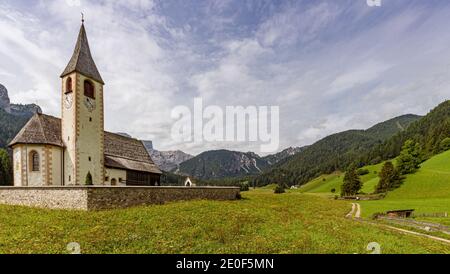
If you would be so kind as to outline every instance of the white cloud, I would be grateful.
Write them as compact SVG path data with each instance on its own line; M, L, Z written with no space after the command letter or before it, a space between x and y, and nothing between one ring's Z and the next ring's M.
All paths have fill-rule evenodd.
M46 113L60 116L60 82L59 75L71 56L78 32L82 10L85 15L87 32L94 58L105 81L105 118L107 130L126 132L143 139L152 139L158 149L181 149L194 154L209 149L227 148L245 151L251 150L258 151L259 143L205 143L201 145L177 143L170 139L170 128L173 122L169 115L173 106L180 104L191 106L195 96L203 97L205 104L230 105L280 105L280 148L309 144L326 135L351 128L365 128L385 119L410 112L422 114L448 97L450 85L450 35L446 28L450 10L448 6L433 7L421 2L391 2L378 9L370 9L363 3L327 1L289 1L278 3L271 1L231 1L183 2L135 0L131 1L84 1L46 1L22 6L14 0L0 3L0 82L9 89L12 100L16 102L40 104Z

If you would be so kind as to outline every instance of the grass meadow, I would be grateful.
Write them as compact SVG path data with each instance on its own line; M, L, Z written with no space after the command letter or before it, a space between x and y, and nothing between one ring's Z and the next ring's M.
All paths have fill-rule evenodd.
M450 246L416 236L404 235L379 227L343 218L351 207L349 202L335 200L289 190L284 194L274 194L272 189L258 189L243 193L243 199L236 201L200 201L178 202L159 205L107 211L91 212L38 209L14 206L0 206L0 253L68 253L66 247L69 242L79 242L82 253L268 253L367 253L367 244L374 241L380 243L383 253L450 253Z
M408 175L406 179L401 187L389 193L385 199L377 201L362 201L361 203L363 216L368 217L377 212L396 209L414 209L417 214L430 213L450 213L450 151L447 152L437 155L422 164L420 169L414 174ZM450 218L434 218L437 221L450 225ZM431 221L433 218L426 218Z

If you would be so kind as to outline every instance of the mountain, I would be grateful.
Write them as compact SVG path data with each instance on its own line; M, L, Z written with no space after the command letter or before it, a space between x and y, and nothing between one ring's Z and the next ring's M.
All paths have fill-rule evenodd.
M17 104L11 104L9 98L7 89L2 85L0 83L0 148L5 148L12 139L25 124L33 114L37 112L41 112L40 107L34 104L25 105Z
M178 174L189 175L201 179L213 179L229 177L236 177L248 175L260 174L263 170L269 166L268 162L256 154L251 152L246 153L226 150L214 150L204 152L191 159L181 163L177 172Z
M142 141L145 147L148 151L153 150L153 145L152 141L144 140Z
M278 153L262 157L252 152L243 152L224 150L216 150L204 152L195 157L180 164L179 168L174 171L180 174L189 175L202 180L209 180L240 177L251 176L260 174L269 168L282 162L286 159L304 150L304 148L294 148L290 147Z
M290 157L306 149L308 147L290 147L288 148L283 150L283 151L273 154L263 157L263 158L268 164L272 166L278 164L279 164L286 160Z
M360 157L360 165L380 162L380 161L394 158L399 155L401 148L406 140L410 139L418 143L422 149L423 155L428 158L443 151L442 143L445 138L450 138L450 100L447 100L439 105L422 118L411 124L407 129L396 134L392 137L374 148Z
M8 112L10 111L10 100L8 96L8 92L6 88L1 84L0 85L0 109L2 109Z
M6 87L1 84L0 85L0 109L2 109L7 113L19 116L25 116L30 117L37 112L42 112L41 108L38 106L34 104L29 104L25 105L19 104L11 104L10 101Z
M255 178L255 185L266 185L272 183L285 183L289 185L305 183L314 178L322 174L328 174L334 171L345 169L348 165L352 163L362 155L370 151L390 138L399 132L404 131L411 124L421 118L420 116L408 114L378 124L366 130L350 130L328 136L320 140L289 159L283 163Z
M151 141L143 141L152 159L161 169L165 171L169 171L177 169L181 163L190 159L195 156L190 155L179 150L173 151L161 151L150 149L153 147Z

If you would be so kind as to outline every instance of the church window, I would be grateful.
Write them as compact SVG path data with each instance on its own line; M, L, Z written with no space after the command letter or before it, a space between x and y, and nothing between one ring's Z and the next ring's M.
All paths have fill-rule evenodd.
M107 175L105 178L106 183L108 180L109 182L109 177Z
M65 93L69 93L73 91L72 86L72 78L70 77L68 77L66 81L66 86Z
M111 185L115 186L117 183L115 178L111 179Z
M40 169L40 162L39 155L36 151L32 151L30 154L31 162L31 170L34 171L39 171Z
M89 121L92 122L92 117L89 117Z
M95 93L94 86L92 82L88 80L85 80L84 83L84 94L85 96L90 98L95 99Z
M91 161L91 157L88 157L89 161Z

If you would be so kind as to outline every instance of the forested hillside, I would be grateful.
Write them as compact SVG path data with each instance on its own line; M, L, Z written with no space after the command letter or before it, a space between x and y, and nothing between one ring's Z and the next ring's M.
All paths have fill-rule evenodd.
M264 185L272 183L284 183L289 185L298 184L303 184L316 177L322 174L327 174L339 170L343 170L358 159L396 134L408 128L410 124L420 119L420 116L408 114L378 124L366 130L351 130L331 135L313 144L300 153L292 157L285 163L255 178L255 185Z
M31 115L15 115L8 113L3 109L0 108L0 148L5 148L12 139L25 124L29 119Z
M360 158L360 165L371 164L394 158L399 155L402 146L406 140L410 139L419 144L425 157L425 159L447 149L445 139L450 137L450 101L445 101L431 111L421 119L412 124L404 131L400 132L385 142L377 146Z

